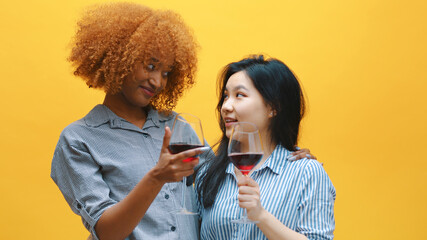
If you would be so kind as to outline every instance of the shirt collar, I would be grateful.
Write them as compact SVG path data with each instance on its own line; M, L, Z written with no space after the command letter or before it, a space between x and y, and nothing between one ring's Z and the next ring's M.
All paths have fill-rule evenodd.
M230 161L226 169L226 173L228 173L234 175L235 174L234 170L234 166Z
M280 174L282 172L285 165L288 160L289 162L288 157L291 153L291 152L278 143L275 148L264 164L258 169L255 171L259 171L265 168L269 168L270 170L276 174Z
M163 122L171 120L176 114L177 113L173 112L170 114L168 114L168 115L162 112L160 112L156 110L151 107L149 107L146 122L144 125L143 129L145 129L153 126L160 127L160 122Z
M91 127L97 127L101 125L110 121L111 120L118 119L119 117L112 112L109 108L104 105L100 104L97 104L84 118L84 120L87 125Z
M118 116L113 112L109 108L102 104L97 104L84 118L84 120L87 125L93 127L97 127L108 122L110 122L111 127L122 127L123 121L128 122L124 119ZM153 126L160 127L160 122L171 120L176 114L175 111L168 115L159 112L151 107L149 107L147 117L146 124L145 122L143 129L148 128Z

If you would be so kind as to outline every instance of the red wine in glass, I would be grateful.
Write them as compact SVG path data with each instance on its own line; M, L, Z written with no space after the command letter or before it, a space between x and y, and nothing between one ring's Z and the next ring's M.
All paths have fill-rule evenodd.
M261 153L232 153L228 155L232 163L241 171L243 175L247 176L251 170L255 167L262 157L264 155Z
M175 154L188 150L192 149L199 148L203 147L203 145L194 144L180 143L174 143L169 145L169 150L174 154ZM194 159L195 158L186 158L188 159L184 159L183 162L188 162Z

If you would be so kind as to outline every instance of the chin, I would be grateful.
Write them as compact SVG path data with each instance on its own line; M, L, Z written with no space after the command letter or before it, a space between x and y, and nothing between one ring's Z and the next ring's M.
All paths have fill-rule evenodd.
M227 138L230 138L232 130L231 128L226 128L225 134Z

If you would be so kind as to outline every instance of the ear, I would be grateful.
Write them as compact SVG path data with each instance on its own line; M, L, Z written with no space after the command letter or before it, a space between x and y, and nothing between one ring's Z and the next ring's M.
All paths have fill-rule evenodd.
M275 116L276 116L277 112L277 111L270 106L269 109L269 115L268 113L269 118L271 118Z

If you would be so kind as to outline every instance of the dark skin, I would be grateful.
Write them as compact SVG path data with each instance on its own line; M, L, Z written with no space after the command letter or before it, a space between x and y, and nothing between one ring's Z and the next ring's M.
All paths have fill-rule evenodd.
M99 238L103 240L107 239L124 239L129 235L144 216L147 210L165 183L180 181L185 176L193 174L194 168L199 162L197 155L202 153L203 151L199 149L188 150L177 154L171 154L168 148L171 135L171 130L166 127L159 159L157 165L148 172L128 195L124 199L108 209L103 213L95 226L95 230ZM125 119L136 126L142 128L146 121L147 115L146 108L149 104L152 97L159 93L167 83L167 73L170 68L170 60L156 61L156 62L147 66L141 64L137 65L134 75L127 78L124 82L122 87L122 91L116 94L106 94L103 104L117 115ZM193 160L186 162L182 161L189 158Z

